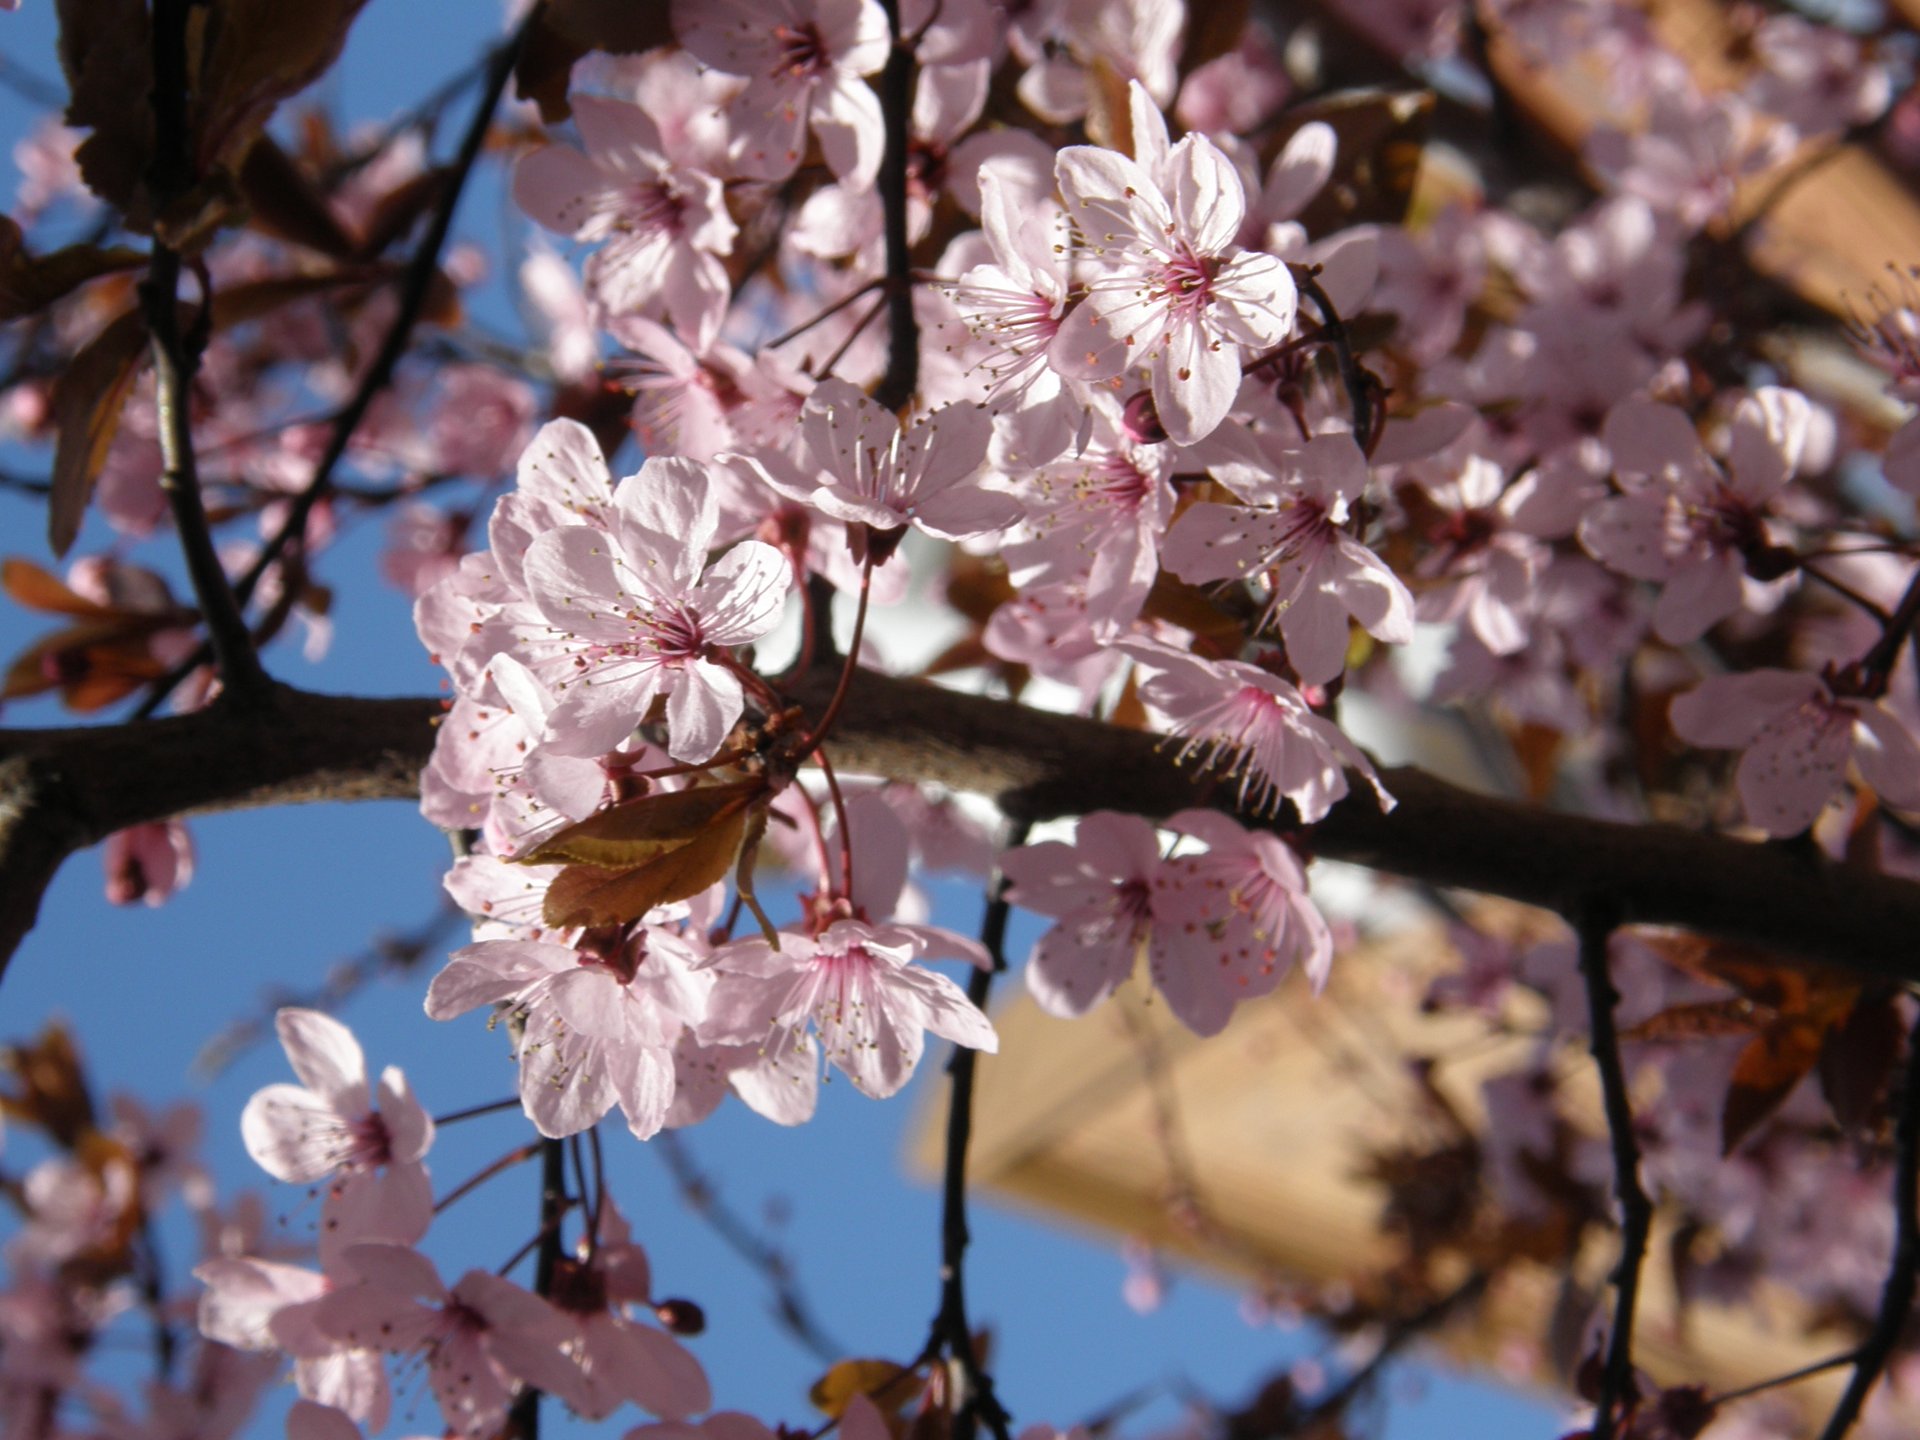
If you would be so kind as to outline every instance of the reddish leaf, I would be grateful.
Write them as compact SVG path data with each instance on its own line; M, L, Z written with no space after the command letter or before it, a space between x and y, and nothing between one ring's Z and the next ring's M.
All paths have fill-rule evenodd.
M8 217L0 216L0 321L35 314L89 280L105 274L128 270L145 263L146 256L125 247L106 249L90 244L74 244L38 257L27 253L19 225Z
M241 192L247 203L253 228L341 261L355 255L355 243L309 175L270 135L262 134L248 151L239 173Z
M1818 1074L1822 1092L1837 1122L1851 1131L1872 1123L1879 1099L1886 1089L1900 1049L1903 1027L1890 996L1876 995L1862 998L1849 1010L1844 1021L1825 1030L1818 1063Z
M147 330L139 311L124 312L78 351L54 384L51 404L58 434L51 480L49 536L55 555L64 555L75 539L99 473L118 428L120 416L146 353Z
M688 841L631 869L609 869L586 865L570 865L551 883L543 906L546 923L557 928L622 924L638 920L655 907L689 898L725 878L737 858L745 830L748 812L744 803L730 813L720 816Z
M1722 1154L1730 1154L1759 1123L1775 1112L1814 1064L1821 1050L1822 1028L1801 1019L1782 1019L1754 1036L1737 1058L1722 1113Z
M599 812L556 833L515 859L524 864L568 863L610 869L629 869L684 843L721 818L743 808L767 788L764 779L753 779L647 795Z
M25 559L11 557L0 563L0 587L19 604L42 612L94 618L113 615L113 610L79 595L45 569Z
M65 116L67 124L92 132L76 149L75 158L87 187L110 206L128 216L134 228L143 228L144 185L153 160L152 38L145 0L57 0L60 60L69 84L70 100Z
M1621 1032L1621 1041L1667 1041L1751 1033L1776 1018L1775 1012L1742 997L1677 1005L1664 1010Z

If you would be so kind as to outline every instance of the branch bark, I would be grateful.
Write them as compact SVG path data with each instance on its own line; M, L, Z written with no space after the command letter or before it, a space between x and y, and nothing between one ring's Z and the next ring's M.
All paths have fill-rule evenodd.
M1313 852L1436 885L1479 891L1555 910L1576 921L1588 896L1604 894L1623 924L1668 924L1905 983L1919 983L1920 883L1843 867L1800 848L1748 842L1669 826L1595 820L1469 792L1414 768L1381 773L1399 805L1383 815L1363 784L1306 835ZM132 823L217 811L325 800L414 797L441 707L434 698L372 699L315 695L278 687L260 712L242 714L220 704L195 714L106 727L0 733L0 956L8 956L33 923L43 888L65 857ZM1159 818L1198 804L1232 811L1233 788L1176 765L1160 737L860 670L828 747L841 772L929 782L991 798L1013 819L1034 821L1109 808ZM817 667L791 691L794 702L820 714L838 677L834 667ZM1271 824L1295 830L1299 817L1283 812Z

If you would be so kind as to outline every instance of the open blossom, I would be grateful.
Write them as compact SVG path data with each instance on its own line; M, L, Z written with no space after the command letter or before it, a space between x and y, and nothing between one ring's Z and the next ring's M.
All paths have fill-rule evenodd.
M303 1184L334 1177L323 1203L320 1240L323 1262L337 1255L339 1247L353 1240L375 1238L410 1242L425 1233L431 1214L431 1191L423 1158L435 1135L432 1120L414 1097L400 1068L389 1066L381 1074L377 1095L370 1089L363 1052L347 1027L323 1013L288 1007L276 1015L276 1031L302 1085L274 1084L255 1093L241 1114L241 1132L249 1155L278 1180Z
M561 1138L591 1126L618 1102L635 1136L648 1139L664 1125L676 1091L673 1049L685 1024L701 1015L707 978L688 971L689 958L671 932L647 925L606 952L544 941L483 941L457 951L429 988L425 1009L433 1019L448 1020L483 1005L509 1005L519 1027L520 1092L525 1111L544 1135Z
M1736 770L1736 784L1749 820L1773 836L1790 836L1807 829L1843 784L1850 758L1870 788L1888 804L1904 810L1920 809L1920 745L1900 720L1872 700L1838 694L1820 675L1764 668L1743 674L1713 677L1673 701L1669 713L1676 734L1692 744L1745 751Z
M1207 845L1207 850L1163 857L1154 826L1138 817L1102 811L1082 817L1073 843L1049 842L1010 850L1001 860L1012 903L1057 920L1036 942L1025 972L1029 990L1048 1013L1068 1018L1083 1015L1129 979L1143 955L1155 986L1176 1016L1198 1035L1214 1035L1226 1026L1237 1003L1271 992L1295 962L1303 965L1317 986L1324 981L1331 958L1331 934L1308 897L1304 870L1278 836L1248 832L1226 815L1186 810L1168 822L1168 828Z
M597 1244L581 1244L579 1257L561 1257L554 1278L552 1303L577 1329L569 1350L581 1368L584 1391L592 1403L580 1411L586 1419L600 1419L613 1413L623 1401L630 1401L665 1419L678 1420L708 1409L712 1399L709 1382L698 1360L675 1337L629 1318L629 1308L653 1306L650 1267L644 1249L632 1242L629 1224L609 1200L598 1217Z
M701 467L684 459L651 458L616 490L608 529L575 524L537 536L525 557L528 593L556 637L545 654L528 660L536 675L559 694L543 741L561 754L584 756L609 752L626 739L657 699L665 701L672 757L695 763L712 757L744 709L741 681L723 662L726 650L758 640L776 624L793 577L778 550L756 540L740 543L710 567L704 562L718 524L718 502Z
M804 156L806 131L810 126L832 171L839 178L870 184L878 170L885 137L878 97L862 78L884 67L891 38L886 15L876 0L673 0L674 30L687 50L702 63L748 80L728 110L736 135L732 156L742 175L778 180L792 173Z
M1706 453L1686 415L1671 407L1632 399L1619 405L1607 417L1605 438L1627 493L1594 506L1579 526L1580 541L1596 559L1625 575L1665 585L1654 612L1654 633L1671 644L1692 641L1742 606L1744 580L1755 561L1763 562L1776 542L1766 512L1818 442L1817 413L1797 391L1765 386L1740 403L1731 426L1730 454L1724 468Z
M551 145L524 156L514 173L514 196L520 207L547 229L601 247L588 265L588 286L602 305L612 313L663 313L701 349L716 336L730 297L727 274L719 258L731 252L736 232L720 179L672 155L653 118L640 106L589 95L575 95L570 104L587 151Z
M1021 510L1014 496L978 484L992 430L991 416L982 407L956 403L917 417L906 428L889 412L847 382L831 379L821 382L809 398L802 416L803 433L820 476L818 486L805 497L810 504L836 519L886 534L913 525L940 538L957 540L998 530L1015 521ZM766 483L782 489L782 478L759 466Z
M1166 188L1144 165L1114 152L1083 145L1062 150L1055 168L1068 215L1087 242L1088 296L1065 316L1051 346L1051 362L1065 376L1102 381L1140 367L1147 369L1158 414L1171 440L1194 444L1217 428L1238 395L1244 352L1267 349L1284 339L1293 326L1298 296L1291 276L1281 260L1234 244L1247 208L1243 183L1228 158L1206 138L1191 134L1172 147L1162 166Z
M812 1026L821 1054L868 1096L884 1099L900 1090L918 1064L927 1031L958 1044L993 1053L998 1042L990 1022L952 981L913 962L928 949L927 934L918 927L868 924L851 919L835 921L817 936L782 935L779 951L756 937L717 950L711 963L718 976L702 1035L723 1042L759 1041L775 1064ZM811 1049L802 1049L786 1069L814 1066Z
M1165 565L1182 578L1196 582L1258 577L1267 588L1267 624L1278 623L1293 671L1310 684L1330 682L1345 669L1350 616L1383 642L1406 643L1413 638L1414 600L1404 585L1375 554L1346 531L1350 505L1364 492L1368 474L1366 457L1349 434L1330 434L1310 440L1303 449L1287 451L1263 445L1257 456L1213 466L1209 472L1243 499L1244 505L1200 503L1188 508L1165 540Z
M275 1084L254 1094L242 1114L242 1131L250 1156L276 1178L293 1183L313 1182L343 1169L361 1170L381 1166L417 1166L432 1142L434 1126L397 1067L387 1066L380 1078L377 1099L371 1094L362 1050L345 1025L321 1012L287 1007L276 1015L276 1031L302 1086Z
M424 1353L429 1383L448 1428L471 1438L498 1433L519 1382L534 1386L583 1411L592 1405L580 1368L565 1352L572 1327L552 1305L509 1281L482 1270L469 1270L451 1289L443 1283L429 1260L403 1245L365 1244L351 1247L347 1257L362 1279L322 1296L315 1306L315 1322L322 1331L354 1346L397 1354Z
M1215 766L1240 773L1240 799L1251 813L1271 812L1283 798L1294 805L1304 823L1319 821L1348 792L1347 769L1356 770L1372 785L1382 810L1390 810L1394 803L1365 754L1330 721L1314 713L1298 689L1273 674L1241 661L1211 661L1152 642L1131 640L1122 647L1155 674L1140 688L1143 701L1166 716L1176 733L1188 737L1180 758L1200 754L1203 768Z

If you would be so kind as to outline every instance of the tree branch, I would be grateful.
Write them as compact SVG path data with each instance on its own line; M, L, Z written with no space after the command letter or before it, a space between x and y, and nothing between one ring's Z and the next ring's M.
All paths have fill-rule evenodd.
M1381 814L1364 784L1305 836L1315 853L1424 882L1510 898L1577 918L1587 895L1607 895L1621 924L1668 924L1905 983L1919 983L1920 884L1839 865L1799 848L1749 842L1663 825L1596 820L1469 792L1414 768L1389 768L1381 776L1399 804ZM267 708L249 717L211 711L115 726L0 733L0 955L9 954L32 924L41 891L64 857L130 824L196 813L333 799L414 799L443 703L432 698L372 699L317 695L276 687ZM864 671L857 672L830 745L841 772L931 783L992 798L1010 818L1035 821L1109 808L1159 818L1199 804L1232 813L1233 786L1195 775L1168 756L1163 737ZM837 667L818 667L791 689L791 698L817 715L837 682ZM1267 824L1297 832L1300 819L1287 809Z
M882 201L886 258L886 297L889 325L889 355L887 368L874 397L878 404L896 411L909 402L918 388L919 337L913 302L908 224L908 166L915 60L911 42L902 38L899 0L883 0L893 44L880 79L880 97L885 123L885 146L876 184Z

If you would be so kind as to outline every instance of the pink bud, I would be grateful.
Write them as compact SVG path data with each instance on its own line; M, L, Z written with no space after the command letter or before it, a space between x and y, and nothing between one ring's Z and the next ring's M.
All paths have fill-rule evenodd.
M1169 436L1158 414L1157 407L1150 391L1139 391L1125 402L1121 422L1123 430L1130 439L1139 444L1158 444L1167 441Z

